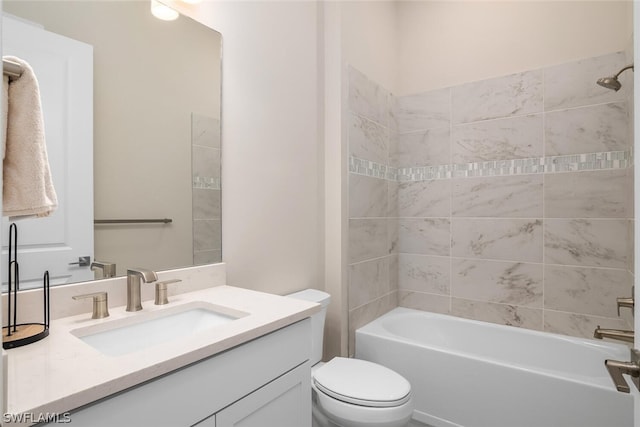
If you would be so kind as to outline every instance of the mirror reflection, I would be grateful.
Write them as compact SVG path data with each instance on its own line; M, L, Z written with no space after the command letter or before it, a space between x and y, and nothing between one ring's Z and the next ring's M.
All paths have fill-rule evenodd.
M147 1L27 1L5 0L3 6L3 55L14 55L30 63L39 81L51 173L58 197L59 207L50 217L17 220L21 289L39 285L43 272L49 269L52 285L101 278L114 263L116 276L125 274L127 268L138 266L160 270L221 261L220 180L220 76L221 34L184 16L172 21L160 21L152 15ZM8 236L9 220L3 218L4 236ZM7 242L3 242L3 263L7 262Z

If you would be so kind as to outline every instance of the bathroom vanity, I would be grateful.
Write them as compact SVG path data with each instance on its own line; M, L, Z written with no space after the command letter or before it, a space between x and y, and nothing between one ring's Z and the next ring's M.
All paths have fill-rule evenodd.
M242 421L242 426L303 426L310 422L311 400L309 352L308 338L310 333L310 320L306 319L272 333L159 378L76 411L72 411L71 419L80 425L102 426L127 425L179 426L228 427L237 425Z
M143 312L127 313L123 307L110 308L111 316L105 319L92 319L89 313L53 320L50 337L41 342L9 351L8 414L61 414L69 412L73 424L97 426L130 425L183 426L260 426L271 425L298 427L311 426L310 365L311 337L309 316L320 309L317 304L228 286L217 287L173 296L167 306L155 306L152 301L145 302ZM160 320L180 324L179 316L194 310L215 312L230 317L229 321L175 338L160 334L161 341L140 349L134 343L148 338L136 336L127 344L128 334L139 328L153 341L155 324L164 331L171 331ZM125 347L114 352L112 346L100 347L115 334ZM189 320L197 330L197 321Z

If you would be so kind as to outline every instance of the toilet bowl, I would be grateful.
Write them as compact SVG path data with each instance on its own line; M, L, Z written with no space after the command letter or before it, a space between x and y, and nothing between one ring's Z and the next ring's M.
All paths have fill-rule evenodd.
M409 382L394 371L374 363L361 360L336 357L312 372L312 387L314 414L314 427L363 427L367 426L388 427L403 427L407 425L413 412L413 404Z
M378 364L362 360L337 357L326 363L321 363L323 333L326 311L330 298L329 294L313 289L308 289L287 296L315 302L322 304L322 311L311 317L313 338L311 363L313 364L311 375L313 406L313 427L407 427L413 411L413 403L410 383L403 377L392 370Z

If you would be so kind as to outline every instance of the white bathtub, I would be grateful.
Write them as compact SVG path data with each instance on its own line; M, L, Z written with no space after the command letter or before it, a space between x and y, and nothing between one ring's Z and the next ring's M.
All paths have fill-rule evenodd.
M356 358L379 363L398 372L410 381L416 408L414 419L435 427L633 427L633 400L631 395L617 392L604 365L605 358L629 361L629 349L623 345L527 330L403 308L397 308L356 331Z

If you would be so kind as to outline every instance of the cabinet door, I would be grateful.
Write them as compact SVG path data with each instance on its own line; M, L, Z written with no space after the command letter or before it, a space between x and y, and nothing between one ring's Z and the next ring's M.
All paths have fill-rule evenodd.
M214 414L202 421L193 425L193 426L190 427L216 427L216 415Z
M276 379L216 414L215 427L263 427L267 426L290 427L311 427L311 390L309 368L308 361Z

